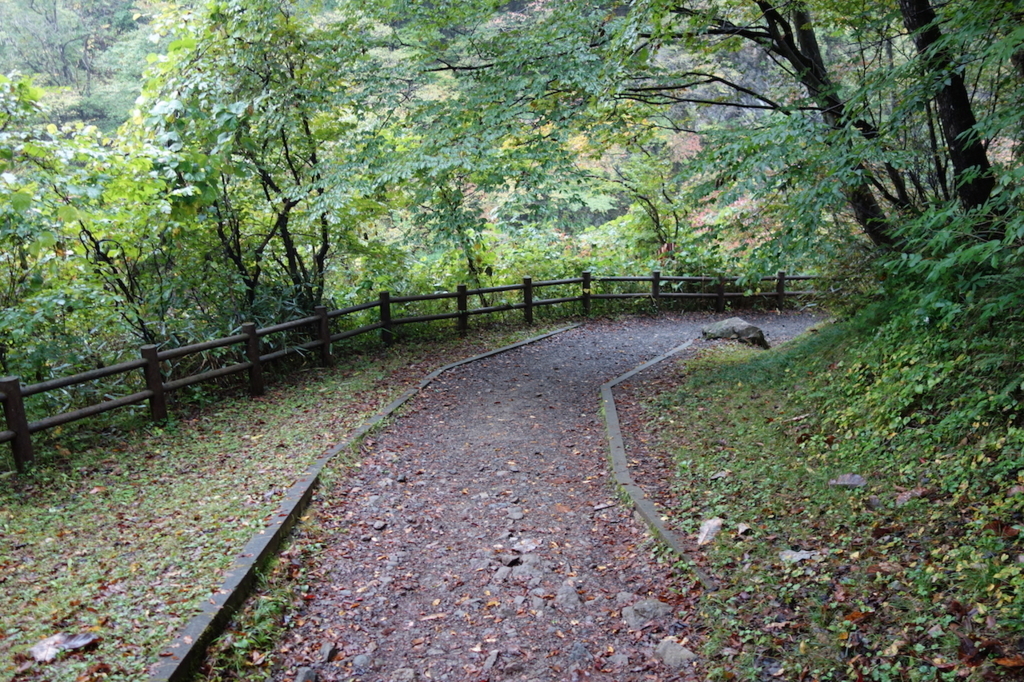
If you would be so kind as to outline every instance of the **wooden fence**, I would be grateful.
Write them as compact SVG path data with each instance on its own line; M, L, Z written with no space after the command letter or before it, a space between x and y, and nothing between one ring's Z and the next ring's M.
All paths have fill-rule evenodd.
M581 302L583 315L590 315L592 301L649 297L653 301L677 299L706 299L714 301L716 311L724 312L727 301L750 298L743 292L726 290L738 278L662 276L657 270L648 276L625 277L592 277L588 271L578 278L534 282L527 276L519 284L473 289L460 284L456 291L414 296L391 297L389 292L381 292L377 300L337 310L317 307L313 316L261 328L252 323L243 324L238 334L197 344L162 350L153 344L141 347L141 358L86 372L23 386L18 377L0 377L0 392L7 429L0 432L0 443L10 442L17 471L22 472L34 459L31 434L123 407L148 401L152 420L161 421L167 418L167 394L187 386L243 372L248 373L250 395L257 396L264 394L263 365L295 353L317 351L321 365L332 364L332 343L379 329L384 344L393 342L397 325L454 319L461 334L467 330L470 316L522 309L526 324L532 324L534 311L537 307ZM28 421L23 398L141 369L145 382L146 390L34 421ZM243 345L246 360L171 381L164 381L160 363L194 354L234 345ZM457 305L453 312L394 318L392 307L396 305L453 298ZM310 328L316 336L312 341L261 354L261 338L305 327ZM773 290L753 296L774 301L780 309L786 297L814 295L813 291L786 290L787 282L816 279L810 276L789 276L780 271L776 276L761 278L775 283ZM378 322L331 334L332 320L373 308L379 309ZM470 297L514 291L522 292L520 302L469 309ZM618 293L592 293L596 284L617 282L650 283L650 291ZM580 295L544 299L536 295L541 288L580 284ZM678 291L671 288L682 284L713 285L714 291Z

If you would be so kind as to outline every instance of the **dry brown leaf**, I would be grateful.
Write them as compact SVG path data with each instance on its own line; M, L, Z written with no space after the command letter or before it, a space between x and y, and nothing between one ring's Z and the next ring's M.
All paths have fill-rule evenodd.
M701 526L696 543L700 546L705 545L713 541L715 537L722 529L723 519L716 517L704 521Z
M896 498L896 506L899 507L906 505L911 500L923 496L927 489L918 487L900 493Z

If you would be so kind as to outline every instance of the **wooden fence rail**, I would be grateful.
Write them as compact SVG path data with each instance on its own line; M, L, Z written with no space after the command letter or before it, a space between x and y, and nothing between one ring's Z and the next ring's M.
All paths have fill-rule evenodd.
M35 460L30 434L90 417L115 409L148 401L152 420L161 421L167 418L166 394L187 386L245 372L248 376L250 395L259 397L264 391L263 365L296 353L317 351L321 365L328 366L333 362L331 347L333 343L379 329L382 341L387 345L395 340L394 328L399 325L454 319L461 334L467 332L469 316L523 309L525 324L532 324L535 307L581 302L583 315L590 315L593 300L649 298L656 303L663 299L714 299L716 312L724 312L727 301L755 297L771 299L781 308L787 296L813 296L818 292L786 289L787 282L813 280L814 276L790 276L782 272L762 280L776 283L771 292L752 294L725 290L729 282L735 283L738 278L663 276L657 270L648 276L622 276L596 277L585 271L580 278L540 281L524 276L522 283L474 289L459 284L456 291L409 296L391 297L389 292L381 292L376 300L337 310L317 307L314 315L262 328L252 323L243 324L239 334L162 351L155 344L140 348L141 358L77 374L23 386L17 376L0 378L0 397L7 429L0 432L0 443L10 442L16 469L21 472ZM129 395L30 422L25 409L24 398L141 369L146 389ZM164 379L161 363L199 353L235 345L243 346L244 361L170 381ZM455 298L456 310L449 312L413 316L393 317L393 306L411 303ZM313 340L267 353L261 353L261 339L267 336L308 327ZM341 317L373 308L378 308L378 322L331 334L331 323ZM469 297L502 293L521 291L521 302L469 308ZM595 283L650 283L650 290L641 292L597 293L593 291ZM547 287L580 285L579 295L548 298L537 298ZM671 287L679 284L714 285L714 292L675 292Z

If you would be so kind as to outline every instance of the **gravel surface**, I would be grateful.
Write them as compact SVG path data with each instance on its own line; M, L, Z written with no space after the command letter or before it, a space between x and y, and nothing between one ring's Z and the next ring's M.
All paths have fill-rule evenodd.
M361 467L321 496L320 504L339 525L308 574L323 577L309 586L310 599L279 646L276 657L284 666L275 679L284 681L517 680L698 680L700 627L688 614L700 588L691 575L674 575L668 562L659 563L645 528L619 502L608 475L606 440L597 402L599 385L698 335L702 326L724 315L683 314L595 323L442 374L387 428L364 442ZM775 344L818 320L807 314L743 313Z

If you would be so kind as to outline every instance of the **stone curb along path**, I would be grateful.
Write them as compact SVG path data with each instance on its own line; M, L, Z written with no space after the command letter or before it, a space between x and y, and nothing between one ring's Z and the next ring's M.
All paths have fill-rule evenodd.
M250 540L235 559L219 589L201 604L201 611L159 652L160 660L151 667L149 682L180 682L188 679L203 659L207 647L223 630L232 616L252 591L260 568L275 552L308 505L324 468L333 458L357 444L373 429L443 373L460 366L525 346L580 326L576 323L511 345L449 364L427 375L416 387L409 389L312 464L286 493L271 523Z
M691 564L695 563L681 538L668 528L654 504L634 481L629 471L627 458L613 394L614 387L653 366L691 347L694 342L690 340L665 353L602 385L600 391L606 430L608 435L611 464L615 481L629 498L631 504L656 537L681 558L691 559ZM693 565L692 570L706 590L713 591L717 589L717 582L699 568Z

